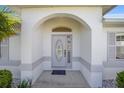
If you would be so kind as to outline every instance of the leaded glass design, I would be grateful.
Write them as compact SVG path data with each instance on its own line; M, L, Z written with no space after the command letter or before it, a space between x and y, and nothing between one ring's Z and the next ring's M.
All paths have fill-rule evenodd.
M57 61L60 62L61 62L63 55L63 44L61 40L57 40L56 43L55 49L56 57Z

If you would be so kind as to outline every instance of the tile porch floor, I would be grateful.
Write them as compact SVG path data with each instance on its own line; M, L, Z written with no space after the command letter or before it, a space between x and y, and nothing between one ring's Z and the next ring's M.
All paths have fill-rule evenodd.
M89 86L84 78L81 73L82 72L76 71L66 71L66 75L51 75L51 72L53 71L44 71L36 81L33 85L32 87L35 88L89 88Z

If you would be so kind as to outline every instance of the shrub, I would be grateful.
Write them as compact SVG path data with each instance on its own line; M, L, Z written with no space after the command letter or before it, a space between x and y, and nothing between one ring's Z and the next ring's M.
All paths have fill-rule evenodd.
M10 88L11 87L12 79L12 73L8 70L0 70L0 88Z
M116 84L118 88L124 88L124 71L117 73L116 82Z
M29 80L23 80L23 82L22 80L18 86L18 88L30 88L31 86L31 81Z

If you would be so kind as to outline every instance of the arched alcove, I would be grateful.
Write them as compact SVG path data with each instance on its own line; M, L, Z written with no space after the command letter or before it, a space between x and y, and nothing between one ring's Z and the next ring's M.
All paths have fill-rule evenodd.
M39 39L41 37L41 39L38 44L40 44L42 41L43 43L41 45L43 46L43 51L42 55L51 57L51 48L52 42L51 44L52 34L72 34L73 42L73 57L81 57L90 63L91 61L91 29L90 27L84 20L77 16L72 14L62 13L58 13L56 14L52 14L45 17L41 19L36 23L36 27L39 28L39 31L36 37ZM33 48L38 51L38 47L36 48L37 47ZM39 36L40 34L40 32L42 36ZM36 40L34 43L37 42ZM34 32L37 33L37 31ZM36 46L36 44L33 45ZM33 35L35 35L34 33ZM41 47L40 48L41 50Z
M52 56L51 53L52 38L52 34L69 34L71 32L73 40L73 57L82 57L82 58L90 63L91 61L91 29L90 27L84 20L77 16L72 14L64 13L55 13L42 18L34 25L35 29L39 28L37 29L39 30L34 30L33 35L36 35L34 39L33 38L34 45L33 43L34 49L33 55L36 55L40 57L39 55L39 54L44 56L50 57ZM39 53L38 55L39 50L42 51L42 54ZM38 51L37 54L35 54L35 51ZM60 32L62 33L57 33ZM40 43L35 43L38 42ZM41 45L43 46L38 46ZM39 59L38 57L37 59Z
M82 19L76 15L75 15L68 13L53 13L55 14L51 14L44 17L37 21L33 28L33 29L37 28L43 23L48 20L54 18L58 17L62 18L60 17L65 17L73 19L77 21L81 24L84 25L85 29L88 29L86 30L91 31L91 29L89 25Z

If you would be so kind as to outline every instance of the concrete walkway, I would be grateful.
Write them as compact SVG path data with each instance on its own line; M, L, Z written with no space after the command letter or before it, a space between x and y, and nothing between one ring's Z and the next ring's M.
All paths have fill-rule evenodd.
M38 79L33 85L32 87L35 88L89 88L89 86L82 75L79 71L66 71L66 75L51 75L51 72L53 71L44 71Z

